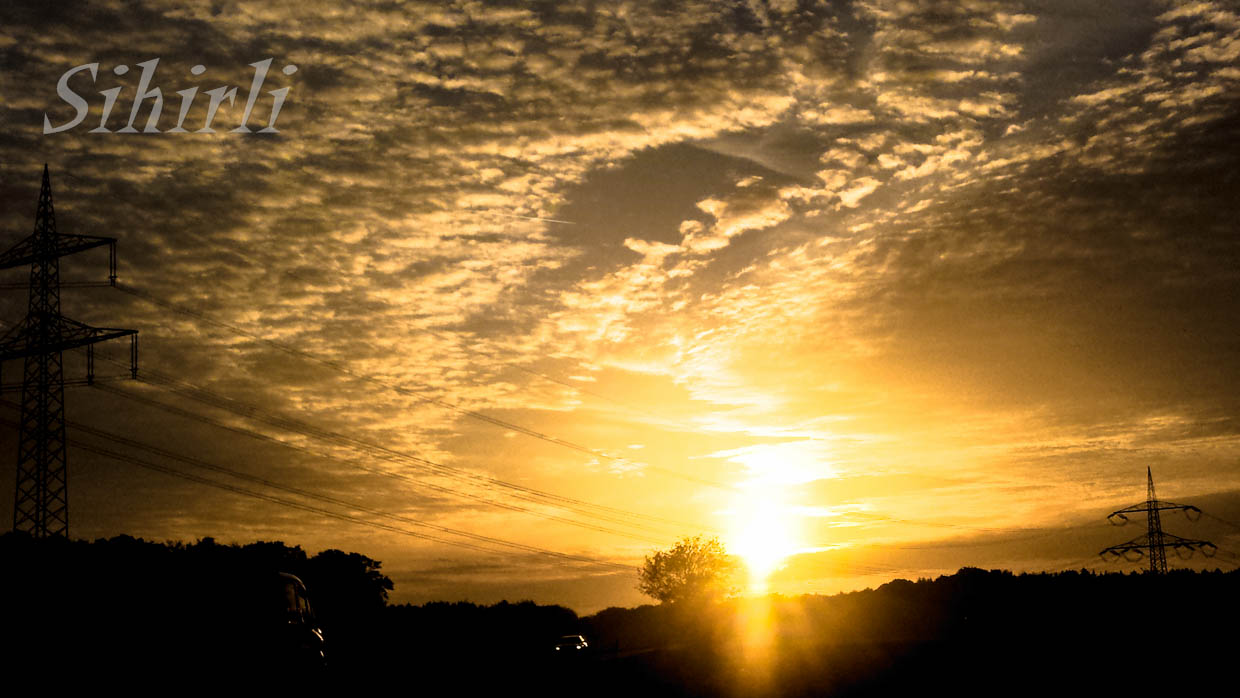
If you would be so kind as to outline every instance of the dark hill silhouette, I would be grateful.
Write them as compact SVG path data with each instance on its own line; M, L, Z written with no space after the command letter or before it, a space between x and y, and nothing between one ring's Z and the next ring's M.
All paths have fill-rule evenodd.
M33 540L22 534L0 535L0 602L6 666L96 670L96 675L130 678L159 674L171 680L228 676L258 667L284 683L307 678L355 687L378 681L440 695L510 694L524 688L542 696L761 696L1068 695L1207 691L1228 684L1240 619L1240 573L1175 571L1165 575L1075 572L1021 575L970 568L932 580L897 580L873 589L831 596L776 597L608 609L581 619L569 608L522 602L483 606L467 602L388 605L391 586L379 562L358 554L329 550L314 556L279 542L221 546L209 538L192 544L148 542L124 536L99 541ZM320 674L292 665L266 651L269 637L256 630L266 605L251 592L274 572L290 572L305 581L327 638L328 667ZM560 637L584 634L588 650L555 651Z
M964 568L954 575L915 581L897 580L874 589L830 596L772 597L761 600L734 599L714 604L611 608L577 620L567 609L522 603L484 607L466 603L393 607L385 666L419 667L430 675L455 677L465 695L529 685L547 695L618 696L736 696L1077 695L1124 692L1145 696L1158 691L1210 690L1226 682L1239 614L1240 573L1174 571L1166 575L1075 572L1015 575L1005 571ZM591 642L590 653L568 660L552 656L550 636L579 632ZM747 642L741 620L765 605L770 618L767 642Z
M605 683L617 696L642 691L666 695L896 696L946 693L956 695L1083 695L1095 692L1149 694L1162 690L1212 689L1227 684L1240 618L1240 572L1174 570L1166 575L1075 572L1015 575L1005 571L964 568L954 575L916 581L896 580L874 589L830 596L772 597L762 600L729 600L699 611L663 606L607 610L582 620L597 642L612 649L611 678ZM737 620L764 608L770 619L767 642L746 642Z
M288 621L280 573L294 574L305 582L335 662L347 667L356 660L356 648L366 646L384 610L391 581L379 572L380 563L357 554L328 550L309 558L303 550L274 541L242 545L219 545L210 537L193 544L149 542L124 535L92 542L54 538L35 540L20 532L0 535L0 615L4 620L3 656L15 666L88 668L106 675L156 672L173 675L280 672L288 669L292 658L281 652Z

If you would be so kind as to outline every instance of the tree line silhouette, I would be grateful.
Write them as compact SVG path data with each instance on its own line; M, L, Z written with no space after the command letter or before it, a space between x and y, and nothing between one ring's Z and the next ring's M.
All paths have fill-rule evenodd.
M150 542L125 536L91 542L32 538L12 533L0 536L0 591L5 631L5 656L16 666L56 663L92 667L111 675L160 671L173 676L225 674L238 667L267 669L273 675L339 681L346 685L383 678L451 686L463 696L524 686L551 695L777 696L894 695L950 686L956 695L1019 695L1203 687L1229 668L1240 614L1240 572L1174 570L1167 575L1073 571L1051 574L1025 574L969 568L935 579L897 580L872 589L828 596L701 597L631 608L610 608L582 618L566 607L529 602L389 604L391 585L378 560L333 549L313 555L276 541L224 546L209 538L191 544ZM306 583L326 640L328 666L321 674L285 664L265 649L259 620L274 604L254 591L276 572L294 573ZM589 650L565 653L553 649L559 637L579 633L589 640Z
M21 532L0 534L0 594L5 628L4 653L15 665L88 666L106 673L132 671L193 674L205 671L278 671L305 668L286 650L287 638L280 636L289 622L280 573L297 575L310 589L316 619L344 665L356 661L354 648L363 647L381 619L393 582L381 573L381 563L359 554L330 549L309 557L301 548L274 541L225 546L208 537L192 544L150 542L124 535L92 542L59 538L35 539Z

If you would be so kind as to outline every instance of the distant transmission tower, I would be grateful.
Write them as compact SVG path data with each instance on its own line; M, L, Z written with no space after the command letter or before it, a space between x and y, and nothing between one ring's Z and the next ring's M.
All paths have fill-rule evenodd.
M1185 539L1163 531L1160 518L1160 511L1183 510L1191 522L1193 512L1200 518L1201 510L1195 506L1178 504L1157 500L1151 470L1147 467L1148 494L1146 502L1128 507L1111 513L1107 518L1113 524L1122 525L1128 521L1127 514L1145 513L1147 520L1147 534L1127 542L1106 548L1098 553L1102 556L1112 555L1113 559L1123 558L1136 561L1143 555L1148 555L1151 573L1162 574L1167 573L1166 547L1171 547L1178 555L1184 550L1190 555L1199 549L1205 557L1212 557L1218 547L1208 541Z
M137 330L90 327L60 314L60 293L59 258L108 244L110 252L109 284L116 285L115 238L57 234L49 174L45 164L33 233L0 255L0 270L30 264L29 303L27 316L0 338L0 361L24 359L13 530L30 532L34 537L68 536L68 494L62 351L74 348L87 347L87 384L94 381L93 343L126 336L131 337L131 376L137 378Z

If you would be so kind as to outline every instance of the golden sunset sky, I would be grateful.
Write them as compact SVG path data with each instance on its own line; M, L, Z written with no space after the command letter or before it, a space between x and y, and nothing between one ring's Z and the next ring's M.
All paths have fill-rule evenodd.
M59 232L118 237L121 288L65 288L63 314L92 325L140 330L142 380L69 388L71 535L87 539L125 534L157 540L283 541L313 551L334 547L378 558L397 585L392 601L532 599L585 611L640 603L634 569L648 553L692 534L716 535L770 577L759 587L783 593L829 593L978 566L1026 570L1139 568L1100 560L1097 551L1141 534L1145 522L1112 529L1105 514L1144 499L1148 465L1163 496L1224 519L1166 517L1168 531L1240 550L1240 458L1240 174L1240 8L1229 2L1070 0L631 2L17 2L0 7L0 219L7 246L30 234L43 164L50 166ZM145 61L165 101L156 133L123 134ZM257 61L273 59L249 122L255 131L269 122L274 89L289 88L273 134L236 134ZM12 517L16 431L5 426L0 471L0 523ZM6 271L0 316L9 328L25 315L24 269ZM106 253L62 259L64 281L106 279ZM65 71L95 62L66 83L90 106L80 126L45 135L76 116L56 87ZM101 345L100 376L123 375L128 347ZM204 134L209 89L237 86ZM185 89L196 87L183 133L173 133ZM103 90L123 87L102 133ZM1236 566L1225 554L1172 565ZM81 378L82 355L68 353L67 379ZM22 375L16 362L4 363L6 386Z

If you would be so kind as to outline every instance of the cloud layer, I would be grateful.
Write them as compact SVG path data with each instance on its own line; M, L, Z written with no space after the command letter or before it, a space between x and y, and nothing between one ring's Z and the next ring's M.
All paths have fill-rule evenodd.
M1171 496L1202 496L1239 489L1236 409L1240 356L1231 323L1240 293L1236 213L1240 13L1220 2L776 1L731 3L315 3L9 3L0 13L0 215L14 242L30 229L40 163L51 163L61 232L119 236L122 281L149 295L65 290L65 314L93 324L141 329L144 371L182 381L179 394L158 385L117 386L268 437L265 441L101 391L70 395L70 418L399 516L610 562L635 562L658 541L735 524L736 487L779 481L809 551L785 572L787 588L841 589L875 574L955 565L960 555L901 557L897 546L1000 529L1074 525L1140 498L1142 466L1152 464ZM535 574L558 593L588 569L457 550L74 455L74 530L80 535L266 537L355 549L390 562L409 598L424 598L417 569L502 597L505 581ZM219 107L215 134L89 134L102 118L102 89L124 87L107 127L124 125L143 63L157 57L166 132L180 107L179 89L200 88L185 124L204 123L209 89L238 86L236 102ZM235 135L255 61L274 59L264 91L288 87L276 135ZM46 136L41 125L74 116L55 89L66 69L98 62L98 80L79 73L72 85L91 107L82 127ZM468 474L619 510L602 519ZM876 546L884 552L850 576L812 561ZM1011 545L1005 561L1019 567L1082 556ZM64 260L64 279L100 278L98 259ZM634 602L608 580L591 604ZM23 315L21 291L8 291L4 320ZM273 97L262 94L250 124L267 124ZM197 388L237 402L212 405L186 396ZM253 419L256 409L315 429ZM470 474L420 466L409 455ZM317 428L364 442L330 441Z

